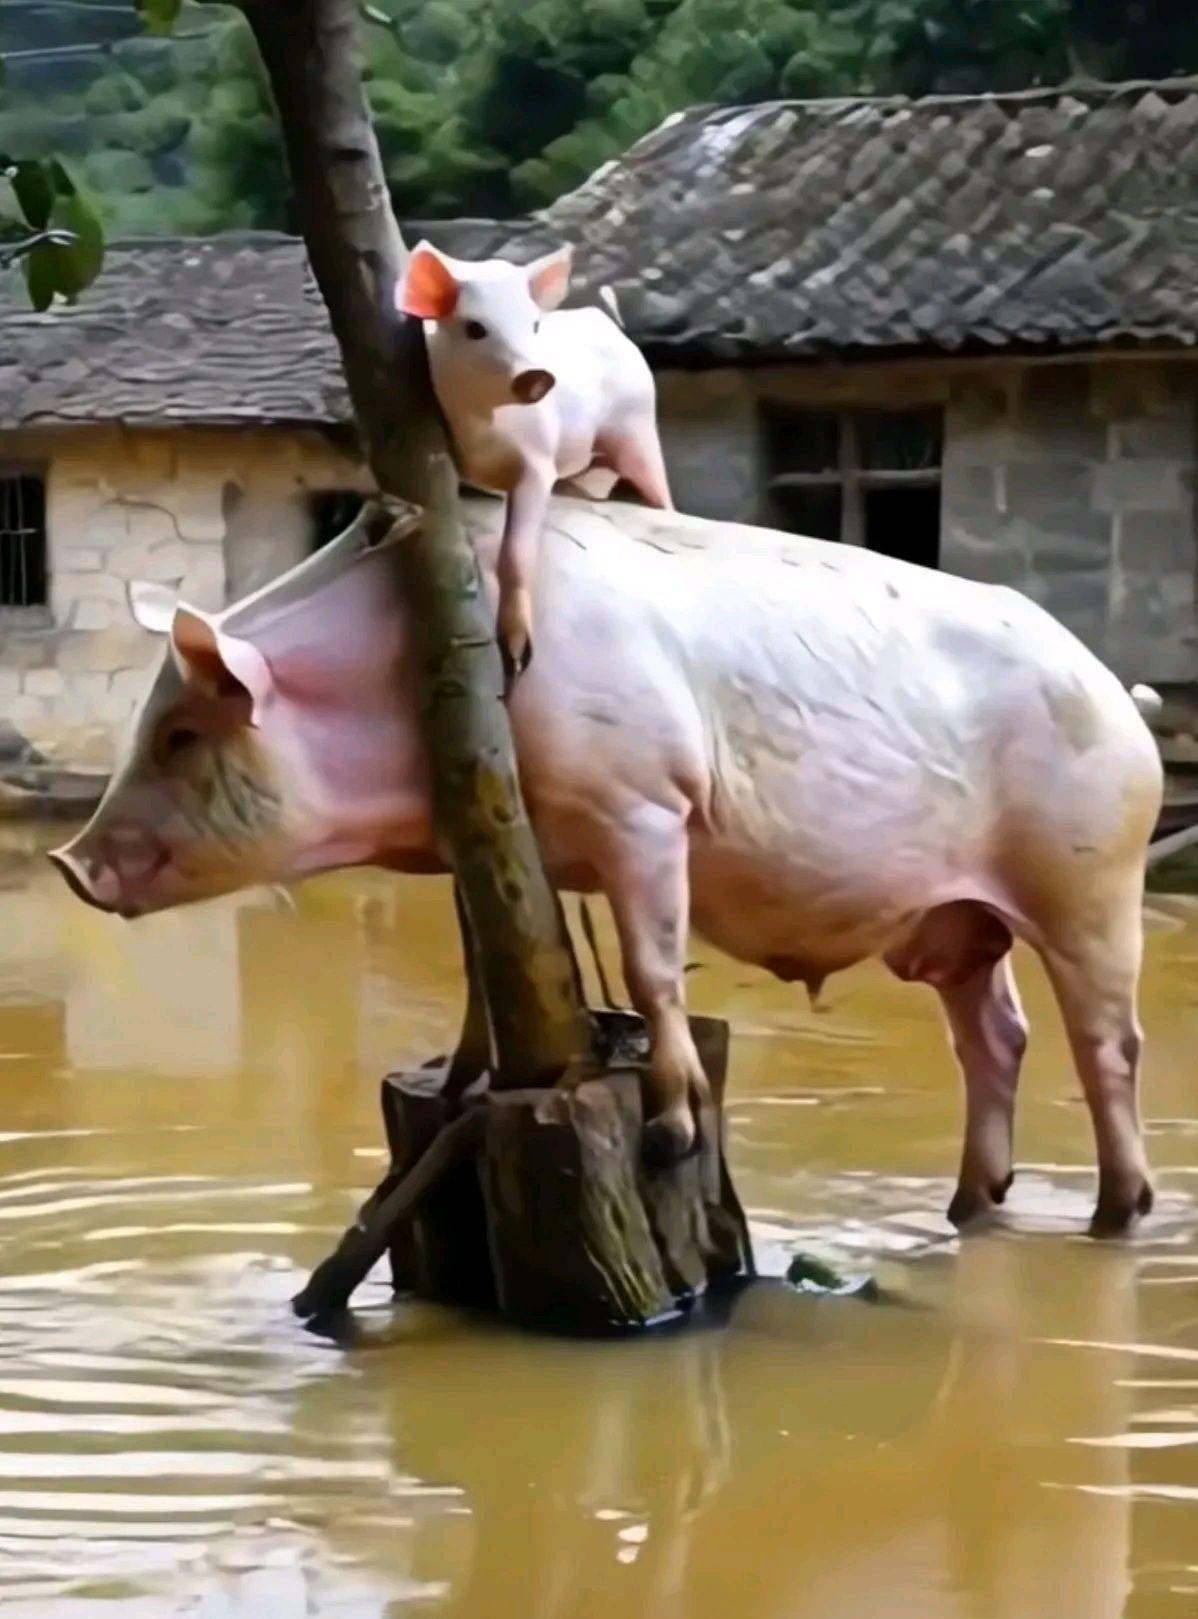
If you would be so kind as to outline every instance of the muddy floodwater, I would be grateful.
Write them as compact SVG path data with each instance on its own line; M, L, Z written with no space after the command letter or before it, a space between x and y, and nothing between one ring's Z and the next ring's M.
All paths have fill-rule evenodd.
M1157 1213L1133 1243L1098 1247L1080 1236L1092 1197L1092 1147L1059 1027L1034 963L1019 962L1034 1032L1021 1095L1018 1180L1006 1229L958 1245L942 1221L959 1147L958 1093L932 996L865 968L831 984L827 1011L700 948L689 979L694 1005L732 1020L731 1158L765 1266L776 1271L801 1247L878 1274L901 1304L798 1300L776 1285L750 1290L710 1329L602 1345L533 1338L425 1307L394 1307L380 1274L360 1294L361 1343L348 1351L305 1333L287 1303L380 1170L379 1075L443 1049L456 1017L456 945L445 885L365 874L319 880L285 901L260 894L127 926L84 910L12 833L0 859L0 1607L5 1618L395 1619L1120 1619L1193 1619L1198 1595L1198 899L1152 900L1144 1014L1149 1036L1145 1113L1162 1190Z

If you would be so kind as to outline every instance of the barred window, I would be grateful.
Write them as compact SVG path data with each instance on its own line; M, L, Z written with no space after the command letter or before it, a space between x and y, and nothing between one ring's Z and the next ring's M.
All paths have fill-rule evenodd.
M48 580L45 514L45 483L41 476L32 472L0 472L0 609L45 608L48 600Z

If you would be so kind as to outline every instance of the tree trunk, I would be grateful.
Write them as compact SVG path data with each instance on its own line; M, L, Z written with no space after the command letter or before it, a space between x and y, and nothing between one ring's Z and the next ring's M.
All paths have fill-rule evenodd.
M491 1083L500 1088L534 1085L557 1077L585 1048L586 1028L569 942L522 802L489 607L473 552L457 518L457 478L428 373L422 326L395 313L392 294L407 254L394 216L362 86L358 0L244 0L243 6L274 90L307 251L342 353L345 375L369 462L381 492L423 507L425 522L396 552L420 641L424 735L431 766L434 825L458 881L469 921L494 1052Z
M332 1255L320 1264L293 1304L309 1320L335 1322L372 1267L389 1247L396 1289L456 1306L496 1309L513 1324L588 1332L646 1327L685 1311L711 1287L753 1276L749 1231L724 1159L722 1109L728 1050L728 1026L719 1019L694 1017L690 1027L711 1086L711 1098L700 1114L697 1151L670 1165L648 1168L642 1152L642 1091L649 1041L641 1018L607 1010L596 1015L598 1065L593 1075L566 1087L483 1093L459 1113L447 1058L384 1081L383 1106L392 1166Z

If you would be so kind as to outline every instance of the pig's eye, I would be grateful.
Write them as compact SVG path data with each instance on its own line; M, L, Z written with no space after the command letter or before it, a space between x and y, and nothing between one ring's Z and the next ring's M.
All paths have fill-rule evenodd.
M172 758L188 751L200 741L199 732L187 727L178 727L167 732L162 745L166 757Z
M465 335L472 340L481 340L487 336L487 328L482 323L473 319L465 321L464 326Z

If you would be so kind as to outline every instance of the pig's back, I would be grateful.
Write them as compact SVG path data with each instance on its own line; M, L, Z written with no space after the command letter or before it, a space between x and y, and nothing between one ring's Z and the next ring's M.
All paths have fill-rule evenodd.
M645 791L659 776L699 781L693 857L697 911L727 910L723 890L735 890L742 913L755 886L783 932L799 910L824 928L853 930L869 914L882 935L898 915L961 894L999 898L1004 874L995 866L1007 832L1067 839L1083 813L1090 842L1112 835L1129 782L1150 800L1160 767L1147 730L1118 682L1067 630L1021 595L824 542L626 507L570 505L569 532L551 520L540 624L549 630L542 672L557 685L557 704L580 715L604 713L607 725L576 721L575 734L610 776L631 775Z

